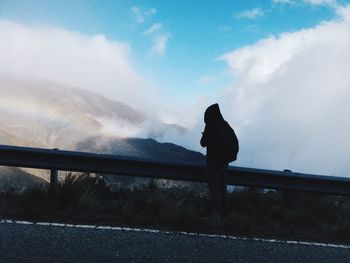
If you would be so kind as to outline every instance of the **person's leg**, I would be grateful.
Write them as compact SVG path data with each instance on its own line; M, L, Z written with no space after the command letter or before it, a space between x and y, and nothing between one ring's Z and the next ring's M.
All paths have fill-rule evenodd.
M221 215L225 216L227 213L228 206L227 201L227 170L228 166L226 165L221 165L220 170L220 177L219 175L220 181L220 187L219 185L220 193L220 211Z
M219 212L221 209L221 200L220 191L221 193L220 186L220 175L219 171L218 166L212 163L207 163L206 169L206 173L208 184L209 192L210 196L209 197L211 205L211 210L215 212Z

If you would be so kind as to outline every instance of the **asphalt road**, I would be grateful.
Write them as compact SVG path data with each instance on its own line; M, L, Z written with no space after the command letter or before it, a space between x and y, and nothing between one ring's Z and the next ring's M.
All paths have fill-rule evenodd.
M15 262L144 262L253 262L319 262L350 262L350 249L341 247L329 247L268 242L253 240L237 240L219 237L194 236L181 234L159 233L153 233L140 231L108 230L67 227L0 223L0 263Z

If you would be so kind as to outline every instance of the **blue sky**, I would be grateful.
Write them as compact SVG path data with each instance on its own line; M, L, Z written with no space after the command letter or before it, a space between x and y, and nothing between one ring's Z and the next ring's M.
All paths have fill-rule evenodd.
M301 1L272 1L268 0L234 1L204 1L200 0L192 1L181 0L175 1L106 1L78 1L0 0L0 18L7 19L27 24L40 24L57 26L89 35L103 34L110 40L126 42L131 46L131 60L137 71L153 84L162 89L166 94L184 99L189 97L219 89L233 81L228 73L227 66L224 62L217 60L219 56L248 44L252 44L272 34L276 35L283 32L294 31L314 26L321 22L335 18L334 10L328 5L311 4ZM164 51L151 51L156 37L166 39ZM155 33L145 33L152 27L159 28Z

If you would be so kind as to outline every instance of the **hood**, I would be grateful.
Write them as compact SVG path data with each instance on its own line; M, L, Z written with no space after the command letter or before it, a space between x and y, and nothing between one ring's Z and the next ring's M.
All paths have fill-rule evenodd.
M220 111L219 105L217 103L208 107L205 112L204 117L204 122L207 124L219 123L224 121L224 120Z

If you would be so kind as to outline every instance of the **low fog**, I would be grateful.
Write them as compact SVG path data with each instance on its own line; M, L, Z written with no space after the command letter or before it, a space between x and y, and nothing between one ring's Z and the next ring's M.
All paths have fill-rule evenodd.
M158 120L152 123L176 124L188 128L186 133L162 132L156 139L163 141L170 141L188 148L204 152L199 145L200 133L204 127L203 114L206 107L215 102L220 104L224 117L235 129L240 141L240 151L236 165L272 169L290 169L294 171L320 174L350 176L350 164L348 160L350 141L347 137L350 132L350 120L347 116L350 112L350 51L350 8L339 8L337 20L320 23L315 27L268 37L256 43L222 55L218 58L227 64L232 73L232 84L228 87L224 87L211 96L193 99L196 103L169 107L169 98L162 98L160 90L146 81L133 67L129 56L131 49L126 43L110 41L102 35L89 37L60 28L36 26L26 26L9 21L0 21L0 34L5 41L0 42L0 74L27 78L44 79L100 93L111 99L120 101L140 110L147 110ZM105 132L118 133L118 129L124 134L126 130L103 119ZM156 138L156 131L165 128L159 124L159 127L153 126ZM148 137L141 132L139 137ZM145 127L145 131L149 131L149 127Z

